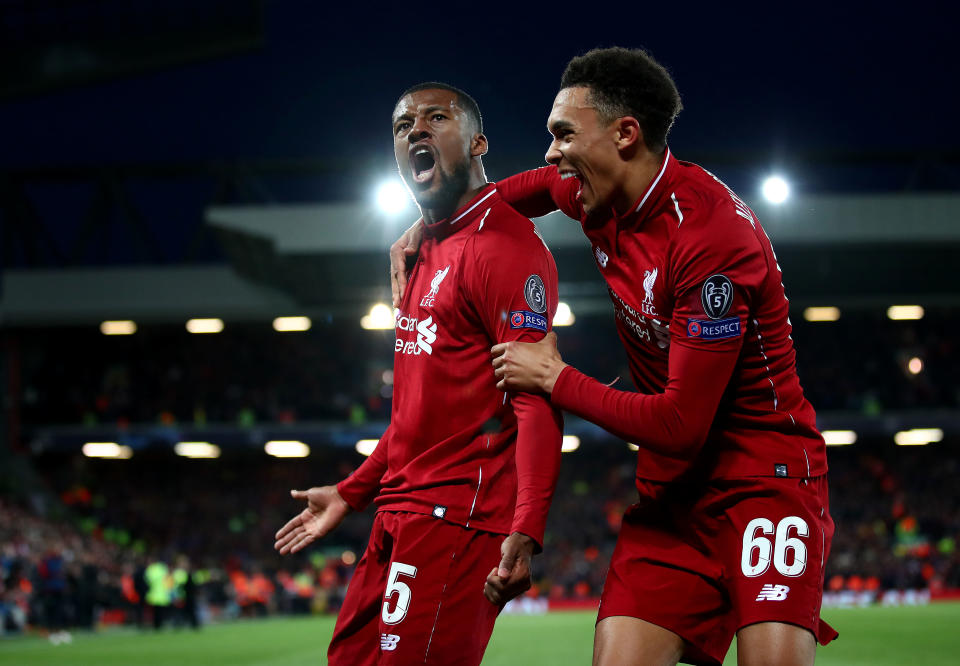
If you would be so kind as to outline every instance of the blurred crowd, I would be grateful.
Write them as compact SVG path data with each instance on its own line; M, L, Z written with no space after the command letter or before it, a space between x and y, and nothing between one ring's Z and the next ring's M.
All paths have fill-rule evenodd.
M286 423L323 420L358 421L388 418L392 393L393 331L363 331L353 319L317 320L309 332L278 334L266 324L229 324L221 335L190 335L181 327L167 325L145 326L133 336L104 336L94 329L49 329L14 332L19 420L26 427L52 424L231 423L246 427L265 422ZM891 321L879 310L845 312L838 322L809 323L798 312L793 319L801 380L810 401L819 410L851 410L870 415L893 409L956 407L960 404L960 389L954 380L960 371L957 335L958 315L951 311L930 309L920 321ZM581 316L573 327L557 329L565 360L606 382L620 375L624 387L630 387L629 375L610 315Z
M272 548L274 532L302 508L287 494L290 489L335 483L363 461L351 448L315 445L308 459L269 459L260 450L227 448L217 460L191 460L175 456L167 443L154 443L124 461L89 459L72 452L40 447L24 457L37 479L0 499L0 633L41 626L54 641L70 640L68 630L120 622L158 628L169 626L199 627L216 617L336 611L370 529L373 512L350 516L333 535L302 553L281 558ZM91 330L57 329L12 332L10 338L14 418L29 446L31 433L48 425L233 424L242 430L259 424L330 421L353 424L389 417L392 388L392 331L354 331L355 323L327 319L305 333L279 334L260 324L231 325L221 335L197 336L171 326L149 327L130 337L107 337ZM830 449L831 506L837 529L825 584L828 591L960 589L960 508L954 488L960 465L950 437L936 445L903 449L883 440ZM818 410L847 410L869 415L916 408L956 408L960 402L955 314L930 310L922 321L888 321L881 312L848 312L836 323L794 321L799 371L808 397ZM588 442L565 458L542 553L535 559L533 596L559 600L595 599L599 595L624 510L634 501L634 456L624 444ZM628 373L610 317L589 316L558 332L564 359L606 382L620 376L621 386L629 387Z
M289 498L288 489L333 482L363 460L353 451L329 447L299 461L269 460L252 456L195 462L157 453L124 461L94 460L50 454L35 462L52 499L0 503L0 617L6 633L39 626L61 641L68 629L124 622L149 629L169 626L198 627L214 619L281 613L319 613L337 610L372 523L372 511L350 516L333 535L299 554L280 558L272 549L274 531L303 507ZM956 501L955 482L960 465L949 440L933 446L902 448L877 442L830 450L831 508L837 527L825 585L828 590L944 590L960 588L960 507ZM634 455L625 445L587 444L564 458L559 485L549 519L544 552L534 559L534 587L528 594L553 600L591 600L599 596L624 510L634 501Z

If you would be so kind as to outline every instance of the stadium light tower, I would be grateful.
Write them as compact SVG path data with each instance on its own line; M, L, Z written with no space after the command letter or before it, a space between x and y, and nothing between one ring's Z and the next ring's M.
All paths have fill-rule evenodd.
M403 185L395 180L389 180L381 184L377 189L376 198L377 204L380 210L388 214L396 214L406 209L410 201L409 195Z
M765 199L769 202L778 205L786 201L790 194L790 189L789 185L785 179L778 175L773 175L766 178L762 185L762 193Z

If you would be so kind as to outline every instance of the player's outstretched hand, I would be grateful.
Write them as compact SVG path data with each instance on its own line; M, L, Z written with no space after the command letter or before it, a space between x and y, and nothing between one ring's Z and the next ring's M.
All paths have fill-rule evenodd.
M297 552L316 540L323 537L338 526L351 510L348 504L340 495L335 486L315 487L305 491L290 490L293 498L307 501L307 508L284 525L275 535L275 549L283 555Z
M499 566L492 569L486 580L484 588L484 595L491 603L502 606L512 599L527 591L531 586L531 560L536 545L533 539L519 532L514 532L505 539L501 546L502 558Z
M393 301L393 307L399 307L406 287L409 267L409 260L417 255L423 238L423 222L419 220L408 229L404 233L390 248L390 270Z
M563 361L557 348L557 335L551 331L540 342L528 343L513 341L495 345L491 348L492 362L498 382L497 389L504 390L551 393L558 376L566 365Z

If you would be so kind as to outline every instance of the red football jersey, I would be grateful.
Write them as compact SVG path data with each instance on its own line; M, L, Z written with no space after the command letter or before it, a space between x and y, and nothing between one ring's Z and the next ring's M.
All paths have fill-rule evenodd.
M366 505L375 493L378 509L424 513L473 528L506 534L517 530L542 543L546 517L559 469L562 423L560 414L543 395L507 394L497 389L490 351L492 345L510 340L537 341L550 329L558 302L556 265L532 222L503 202L492 183L449 218L426 226L417 264L412 271L396 319L393 404L390 425L371 457L337 487L342 496L356 510Z
M579 200L579 180L561 179L554 165L519 174L497 185L503 197L525 215L538 216L557 208L581 222L614 305L617 326L639 394L607 387L568 367L560 374L552 395L554 404L590 420L640 446L637 477L666 482L686 473L714 478L762 476L815 476L827 472L825 445L815 425L815 411L804 397L795 369L795 355L782 276L770 241L751 209L719 179L695 164L678 161L667 150L661 167L645 193L626 212L586 218Z

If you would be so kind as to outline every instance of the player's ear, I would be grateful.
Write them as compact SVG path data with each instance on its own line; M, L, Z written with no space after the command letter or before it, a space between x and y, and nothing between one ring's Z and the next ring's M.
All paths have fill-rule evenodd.
M488 148L488 142L486 136L482 133L476 133L471 140L470 149L470 153L472 157L476 157L486 155Z
M616 120L616 140L618 149L622 151L628 149L636 149L643 145L643 133L638 121L633 116L625 116Z

